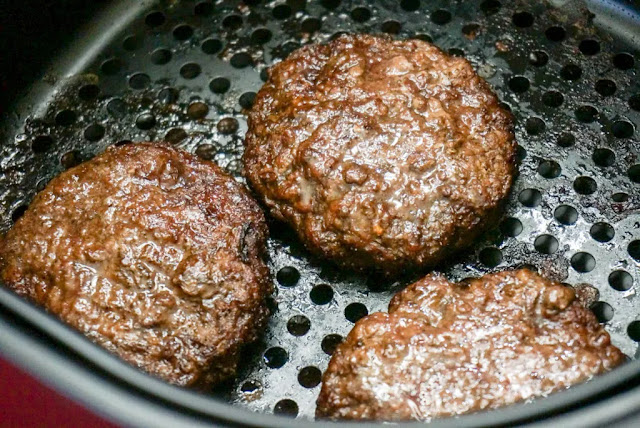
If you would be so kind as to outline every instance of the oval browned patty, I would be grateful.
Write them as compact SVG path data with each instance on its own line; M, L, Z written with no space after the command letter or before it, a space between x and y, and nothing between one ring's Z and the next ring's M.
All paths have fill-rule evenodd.
M448 255L472 242L485 226L495 220L501 203L508 194L515 171L515 147L511 115L504 110L486 82L476 75L468 61L444 53L432 45L419 40L394 41L388 38L365 35L344 35L325 45L309 45L298 50L269 70L269 78L257 95L255 103L250 113L244 158L246 174L252 186L274 216L291 224L309 249L348 267L377 269L392 272L407 268L432 266Z
M498 407L563 389L611 369L625 361L625 357L610 341L609 335L598 322L594 314L579 303L572 288L547 280L527 269L494 274L454 284L440 276L430 275L413 284L392 299L388 313L375 313L358 321L344 342L338 346L324 375L316 413L318 418L381 420L424 420Z
M254 340L269 315L265 300L273 287L263 257L267 230L262 211L243 187L214 164L164 145L141 143L108 148L104 153L59 175L38 195L0 244L0 277L9 288L39 304L102 346L138 367L175 384L206 386L234 375L241 345Z

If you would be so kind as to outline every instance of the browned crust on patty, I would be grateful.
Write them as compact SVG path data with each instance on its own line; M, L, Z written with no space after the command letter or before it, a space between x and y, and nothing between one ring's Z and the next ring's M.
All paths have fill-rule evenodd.
M265 300L272 288L267 268L263 260L267 230L262 212L243 187L214 164L168 146L149 143L140 143L108 148L103 154L58 175L38 195L0 244L0 276L7 286L42 306L102 346L138 367L178 385L209 385L234 375L241 345L256 338L268 315Z
M625 357L610 341L609 335L599 323L593 313L578 302L573 289L545 279L527 269L492 274L460 283L450 283L443 276L429 275L394 296L389 306L389 313L374 313L360 320L335 352L324 375L316 413L318 418L384 420L425 420L498 407L561 390L611 369L625 361Z
M394 41L388 38L360 34L343 36L325 45L308 45L296 51L269 70L269 79L258 93L250 114L244 158L246 175L251 185L274 216L291 224L309 249L344 266L361 269L370 267L390 272L406 268L432 266L453 252L470 244L485 227L496 219L502 202L508 194L515 171L515 148L511 115L504 110L486 82L476 75L468 61L445 54L434 46L419 40Z

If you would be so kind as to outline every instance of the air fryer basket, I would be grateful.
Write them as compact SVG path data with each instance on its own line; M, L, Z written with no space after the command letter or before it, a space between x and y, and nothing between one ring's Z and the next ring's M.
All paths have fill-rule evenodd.
M454 280L527 265L556 280L597 289L593 310L621 350L635 360L640 339L640 303L635 291L640 279L640 162L635 130L640 118L640 83L637 79L640 11L622 2L572 0L554 1L459 0L455 1L385 0L367 2L362 0L190 1L121 1L104 12L26 95L17 100L0 125L3 140L0 149L0 229L5 232L22 213L35 193L61 171L88 159L116 142L165 140L217 163L243 182L241 158L246 112L266 77L266 68L305 43L325 42L343 32L387 33L398 38L418 37L430 41L451 54L466 56L481 76L487 79L517 119L519 173L502 221L468 252L440 269ZM111 379L118 379L185 412L249 424L284 426L291 423L239 410L294 416L303 421L313 418L322 370L326 368L331 352L358 319L370 312L385 310L390 297L412 278L390 281L373 276L350 274L309 256L287 227L272 222L269 244L270 266L278 289L270 302L274 312L263 340L247 349L238 378L203 396L165 385L118 362L64 326L0 288L3 316L27 337L35 331ZM547 399L461 420L457 424L494 424L542 417L588 400L593 402L612 391L636 385L640 367L634 360L613 373ZM216 403L220 398L233 406Z

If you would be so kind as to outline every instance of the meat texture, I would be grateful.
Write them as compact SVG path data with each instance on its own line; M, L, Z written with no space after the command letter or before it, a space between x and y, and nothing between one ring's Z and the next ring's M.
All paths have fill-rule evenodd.
M200 160L195 156L160 144L141 143L109 148L102 154L59 175L39 194L0 244L0 276L7 286L42 306L102 346L138 367L177 385L207 386L234 375L241 345L254 340L267 319L268 313L265 300L273 288L263 258L267 231L262 211L245 189L212 163Z
M611 369L625 361L625 357L610 341L609 335L599 323L593 313L578 302L572 288L547 280L527 269L497 273L455 284L438 275L426 276L395 296L389 306L389 313L374 313L358 321L344 342L338 346L324 375L316 413L318 418L381 420L427 420L498 407L561 390Z
M309 45L298 50L269 70L269 78L258 94L250 114L244 158L246 174L250 183L274 216L291 224L309 249L344 266L362 270L371 268L391 273L406 269L432 266L473 241L479 233L499 215L501 203L508 194L515 171L515 148L511 114L504 110L486 82L475 73L468 61L445 54L431 44L418 40L394 41L389 38L361 34L344 35L325 45Z

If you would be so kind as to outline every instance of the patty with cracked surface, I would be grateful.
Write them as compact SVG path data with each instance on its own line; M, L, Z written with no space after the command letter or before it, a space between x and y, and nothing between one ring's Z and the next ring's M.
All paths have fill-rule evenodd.
M625 361L625 356L610 342L610 338L593 313L578 301L572 288L546 279L526 269L493 274L453 284L441 276L428 275L395 296L389 306L389 313L374 313L358 321L343 343L338 346L324 375L316 413L318 418L381 420L426 420L494 408L562 390L613 368Z
M388 272L433 266L455 251L470 244L485 227L496 219L502 202L508 194L515 171L515 146L511 115L503 109L488 84L475 73L468 61L445 54L431 44L418 40L394 41L388 38L360 34L342 36L327 44L305 46L271 68L267 81L258 93L248 119L244 158L246 175L250 183L274 216L291 224L309 249L344 266L359 269L375 269Z
M102 346L143 370L178 385L204 387L226 379L235 373L240 346L255 339L268 317L266 300L273 287L263 257L267 230L263 213L244 188L214 164L168 146L149 143L141 143L109 148L102 154L63 173L50 182L0 243L0 277L9 288L39 304Z

